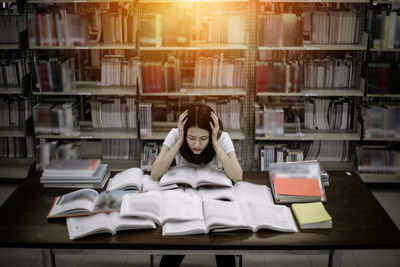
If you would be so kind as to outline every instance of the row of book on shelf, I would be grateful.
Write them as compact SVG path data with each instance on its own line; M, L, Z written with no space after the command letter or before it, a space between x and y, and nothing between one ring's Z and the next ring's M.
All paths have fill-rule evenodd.
M352 120L353 116L354 104L352 100L344 98L338 99L309 99L304 102L304 128L307 129L332 130L342 130L351 129L353 124Z
M400 138L400 107L396 105L397 106L387 105L370 105L365 108L364 117L364 136L369 138L374 137L387 137Z
M400 90L398 86L400 82L400 67L398 63L394 62L387 62L383 61L383 62L376 61L374 62L368 62L365 74L365 77L368 77L368 81L367 94L400 94Z
M140 133L142 137L152 136L152 125L154 120L153 111L153 103L145 102L136 103L136 98L132 97L97 97L89 100L90 106L91 126L94 128L124 128L135 129L139 125L140 129ZM83 107L78 107L77 102L42 102L35 105L32 110L35 129L36 134L48 134L69 136L78 135L81 128L79 122L78 110ZM232 97L231 99L218 102L207 100L206 103L213 107L224 124L225 129L241 129L242 121L240 114L242 110L242 106L241 99Z
M389 149L387 147L365 146L356 146L357 160L357 166L358 170L362 173L369 173L400 174L400 154L399 150Z
M99 86L127 86L134 87L139 86L139 93L180 92L183 87L181 74L180 59L170 56L165 62L157 61L147 61L139 62L137 58L132 58L125 60L123 56L115 55L105 55L101 60L101 70ZM211 58L203 57L197 57L194 68L193 81L191 87L200 88L244 88L246 83L244 71L244 58L223 58L223 53L218 57ZM75 59L71 58L66 60L57 58L41 59L35 59L30 64L30 68L35 87L41 92L69 92L77 87L77 81L75 75ZM19 82L19 75L17 79Z
M258 29L258 45L263 46L272 47L276 46L280 47L285 46L302 46L307 43L316 44L354 44L359 42L359 32L360 24L359 19L360 15L356 12L350 11L324 10L326 11L304 11L301 15L293 13L279 13L265 12L257 17ZM272 36L275 38L270 38Z
M29 106L27 97L17 96L11 96L9 97L0 97L0 127L24 127L26 121L30 116L31 112Z
M373 35L371 47L379 49L380 48L386 48L391 49L396 48L400 48L400 18L398 14L397 10L381 10L373 13L373 18L374 22L371 30Z
M27 68L25 64L25 60L21 58L17 59L0 59L0 88L3 87L5 88L10 87L18 87L22 85L21 80L27 73Z
M0 38L0 43L13 44L15 44L19 43L19 33L26 29L26 27L24 24L24 20L25 20L23 15L11 15L7 16L1 15L0 18L0 36L2 36L1 40Z
M344 59L329 57L323 59L313 59L309 58L301 61L291 61L287 62L271 61L256 61L256 74L257 92L301 92L304 88L311 89L338 88L353 88L356 84L357 61L350 57Z
M33 150L33 143L32 138L31 136L27 136L25 137L0 137L0 158L33 158L34 153Z
M318 162L302 162L298 163L281 163L271 164L269 178L271 182L271 188L265 185L258 185L243 181L234 184L222 171L191 165L170 168L157 182L138 168L131 168L117 174L108 181L106 190L99 192L93 189L81 189L56 197L47 216L48 219L66 217L68 233L71 240L102 232L115 234L120 230L162 227L162 235L206 234L212 232L222 232L240 229L256 232L264 229L288 232L298 232L295 217L300 228L332 228L332 219L326 211L322 203L327 201L325 190L321 181L321 170ZM89 181L103 165L97 159L76 161L53 161L44 171L40 181L44 183L50 179L62 181L67 171L77 180ZM291 205L293 215L290 208L282 203L300 203ZM223 210L230 210L230 216L226 216ZM317 214L315 219L309 212Z
M297 142L289 144L271 144L262 142L257 145L258 149L258 160L260 164L260 171L267 171L269 166L271 163L290 162L296 162L305 160L307 161L316 160L324 162L348 162L352 159L350 141L343 141L339 140L335 141L317 140L307 142Z

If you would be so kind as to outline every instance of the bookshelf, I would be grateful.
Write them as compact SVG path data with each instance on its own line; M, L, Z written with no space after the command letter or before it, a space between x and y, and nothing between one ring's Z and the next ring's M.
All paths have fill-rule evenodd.
M371 183L400 183L398 172L399 162L399 139L397 125L398 123L392 118L399 107L399 101L400 93L397 80L398 72L396 65L398 61L399 45L400 36L398 34L398 16L396 12L399 8L399 1L374 1L368 6L367 15L366 29L369 35L368 49L366 57L363 75L366 79L366 90L362 105L363 114L363 127L362 138L356 149L358 158L357 162L357 166L360 176L364 182Z
M33 81L34 89L32 93L34 103L72 101L77 104L77 117L80 127L75 133L68 136L42 133L35 134L37 142L64 144L70 142L89 150L83 153L86 157L98 155L111 164L111 169L117 170L140 165L140 154L146 144L160 143L176 123L176 117L186 106L197 102L212 103L219 111L227 110L230 102L240 102L240 126L226 129L234 141L240 144L240 157L243 170L259 170L260 147L264 145L285 145L290 149L304 148L312 144L326 146L337 144L350 154L339 161L337 155L334 160L320 159L326 169L357 169L357 160L354 156L357 144L370 143L397 143L399 138L364 137L364 106L371 103L398 102L398 94L390 92L383 93L367 91L372 77L363 73L372 53L398 53L400 48L383 48L371 46L372 31L368 24L368 17L373 6L392 5L393 2L372 2L365 0L326 0L310 1L288 0L201 0L130 0L121 2L114 0L45 0L27 0L27 23L39 14L49 20L57 14L85 13L92 20L78 19L87 29L87 37L77 36L78 42L66 41L50 43L58 38L40 40L40 36L28 35L30 57L38 68L41 64L50 65L53 59L64 68L65 60L72 59L70 72L76 75L66 91L57 87L48 90L40 87L40 81ZM326 18L317 17L324 13L331 12L332 18L338 14L345 19L330 22L338 24L336 28L346 29L345 25L352 25L351 30L336 36L333 31L316 32L302 26L293 35L298 43L294 43L283 34L282 44L272 43L261 36L268 27L260 26L261 21L279 15L290 21L294 19L306 24L311 16L320 19L319 28L327 25ZM106 104L117 99L124 101L129 98L134 98L137 124L135 128L107 127L94 127L92 102L100 102ZM335 127L319 129L305 127L305 104L325 101L339 110L344 105L349 105L348 122L345 128ZM266 108L283 108L285 116L282 127L284 135L258 135L255 102ZM273 72L275 77L288 77L286 72L278 72L279 68L286 68L291 75L302 75L302 86L286 85L284 80L277 86L259 90L258 67L263 64L269 68L270 61L277 65ZM101 150L112 142L119 144L127 140L136 152L130 151L130 159L106 159ZM239 79L221 81L206 73L211 68L222 72L221 62L233 65ZM322 61L325 75L335 63L341 66L340 71L347 77L346 83L336 84L326 78L318 79ZM122 75L105 75L129 66L133 67L127 72L136 73L134 84L124 85ZM139 104L147 105L147 127L151 127L149 133L141 134L144 119ZM110 36L110 31L99 25L113 24L116 36ZM18 93L19 88L7 88L2 94ZM14 49L12 44L3 44L0 49ZM121 26L120 18L128 21L129 27ZM297 73L299 67L304 69L304 73ZM364 181L371 182L371 176ZM389 182L397 179L387 178ZM2 135L9 134L7 129Z
M351 152L361 137L361 126L357 119L359 112L357 108L364 95L365 79L361 78L362 60L368 48L368 33L364 31L363 20L368 1L289 1L259 1L257 7L257 13L256 72L254 102L259 104L252 106L255 116L260 116L255 119L253 128L256 133L254 141L258 150L256 161L265 162L266 151L271 149L287 151L288 154L301 152L300 159L314 159L307 157L307 153L317 158L326 169L355 169L355 158L351 156ZM319 115L310 116L317 127L308 128L306 121L309 116L303 103L314 103L315 113L315 102L330 100L332 106L342 99L348 99L353 107L348 118L351 122L351 126L343 128L335 126L329 123L329 127L317 122ZM354 81L349 83L344 86L327 81L331 69L329 64L336 64L342 60L351 62ZM279 134L269 133L268 126L271 122L271 118L267 114L276 108L283 109L285 116L283 122L278 120ZM327 26L330 22L338 29L344 29L339 20L335 20L335 16L342 16L343 21L347 21L347 25L354 25L354 32L350 33L333 30ZM280 33L268 27L268 24L282 23L290 34L284 31ZM297 36L293 29L299 32L299 28L294 21L299 21L301 16L301 36ZM279 40L264 40L265 36L277 34ZM323 17L320 10L331 14L331 20ZM347 153L340 158L336 147L343 147L342 153ZM274 79L274 75L281 75L286 77L283 81ZM324 69L323 73L313 72L316 68ZM335 60L327 64L327 56ZM297 75L295 79L289 75L288 71ZM318 147L318 153L309 153L316 149L312 147ZM353 16L353 20L346 20L348 16ZM298 38L294 45L292 38ZM316 79L323 75L321 82ZM260 162L255 162L253 166L258 166ZM335 3L335 9L329 3ZM272 72L271 76L267 76L268 72ZM299 81L299 76L305 80ZM324 107L320 112L326 112ZM348 10L355 13L346 13ZM317 82L311 83L315 78Z
M29 87L27 82L29 79L29 71L26 67L26 55L22 39L23 36L26 31L26 26L21 6L17 5L16 1L2 1L0 8L0 37L0 77L0 108L1 112L0 127L0 178L17 179L22 179L28 176L34 163L34 157L32 131L31 104L31 98L29 94Z

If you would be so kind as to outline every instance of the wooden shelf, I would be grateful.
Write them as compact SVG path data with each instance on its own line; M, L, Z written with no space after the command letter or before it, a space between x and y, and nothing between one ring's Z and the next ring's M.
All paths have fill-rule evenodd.
M187 88L185 89L181 89L181 91L179 92L173 92L153 93L140 93L141 96L245 96L247 91L243 88Z
M164 140L168 134L170 130L170 127L169 130L154 130L153 128L152 135L152 136L146 137L142 137L139 139L148 141L151 140ZM245 134L240 130L226 130L233 141L234 140L244 140L245 138Z
M0 43L0 49L6 49L4 50L11 49L19 49L19 47L18 43L10 43L6 44L4 43ZM6 2L10 2L8 1L2 1L2 3Z
M34 159L26 158L0 158L0 178L18 179L25 178L29 175L29 172L31 168L34 163Z
M400 93L396 94L374 94L368 93L367 92L366 97L378 97L382 98L387 97L393 98L394 97L400 98Z
M2 94L6 95L13 94L22 94L22 89L19 87L8 87L6 88L0 87L0 95Z
M129 87L131 86L103 86L98 83L81 83L77 82L77 88L67 92L33 92L34 95L101 95L132 96L137 96L137 87L135 86Z
M400 141L400 137L365 137L364 136L363 141L384 141L382 142L391 141Z
M305 89L300 92L295 93L291 92L287 93L283 92L257 92L257 96L298 96L311 97L316 96L314 97L323 96L363 96L363 92L361 89L351 88L339 88L337 89L328 88L324 89Z
M311 141L318 140L329 141L329 140L333 141L338 140L359 141L360 139L360 134L355 132L347 133L348 132L336 133L330 133L326 132L322 133L315 132L317 133L304 133L304 136L299 136L295 134L287 134L287 132L284 136L278 137L261 137L257 136L256 135L255 140L262 141L270 141L274 140L287 141Z
M367 50L367 46L365 45L358 44L350 45L321 45L315 44L313 45L309 44L311 45L297 46L299 47L293 46L289 46L285 47L281 46L277 47L272 47L260 46L259 45L258 50L262 51L265 50L358 50L363 51Z
M117 2L135 2L135 0L122 0L124 1L116 0L27 0L28 5L29 4L48 3L100 3Z
M137 129L121 128L91 128L89 129L82 129L75 135L70 136L54 135L36 135L36 138L43 139L137 139Z
M12 127L0 127L0 137L25 137L25 133L24 128Z
M280 3L280 2L287 3L369 3L369 0L302 0L304 1L298 0L259 0L260 3L267 3L271 2Z
M140 46L139 49L141 51L156 51L175 50L187 50L185 51L194 50L245 50L249 47L245 44L193 44L190 46L184 46L164 47L160 47Z
M400 174L390 174L372 173L359 173L360 178L366 183L400 183Z
M249 0L139 0L139 1L140 4L153 3L193 3L228 3L245 2L249 2Z
M116 49L131 50L135 50L137 45L133 44L87 44L89 45L81 46L32 46L28 49L35 50L80 50L97 49L101 50L108 49Z

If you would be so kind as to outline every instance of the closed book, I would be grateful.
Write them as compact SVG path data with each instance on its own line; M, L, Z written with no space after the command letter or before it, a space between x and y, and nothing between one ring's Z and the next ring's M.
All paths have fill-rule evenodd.
M330 216L321 202L314 202L310 203L298 203L292 204L291 208L294 214L301 229L305 229L328 228L332 228L332 217Z

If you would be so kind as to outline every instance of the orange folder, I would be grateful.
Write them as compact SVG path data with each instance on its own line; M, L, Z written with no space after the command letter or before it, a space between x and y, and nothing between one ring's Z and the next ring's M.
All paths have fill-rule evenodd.
M280 195L288 195L309 196L321 196L321 192L318 181L317 179L307 178L278 178L274 181L276 193Z

